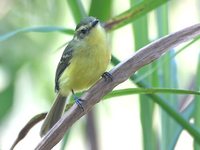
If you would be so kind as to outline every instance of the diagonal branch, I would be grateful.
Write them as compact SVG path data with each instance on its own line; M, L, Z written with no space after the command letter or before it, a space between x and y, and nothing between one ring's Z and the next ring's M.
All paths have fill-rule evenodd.
M184 29L177 32L164 37L146 46L138 51L131 57L113 68L110 72L113 77L113 82L107 83L102 79L100 80L84 94L84 95L80 98L84 100L83 105L85 111L83 112L76 104L71 107L55 125L46 135L38 145L35 150L43 150L50 149L60 141L64 135L67 130L79 119L84 115L90 111L94 105L100 101L108 92L112 91L114 87L115 87L126 80L134 73L142 67L148 64L162 56L167 50L174 47L179 44L192 39L200 35L200 24L197 24L190 27Z

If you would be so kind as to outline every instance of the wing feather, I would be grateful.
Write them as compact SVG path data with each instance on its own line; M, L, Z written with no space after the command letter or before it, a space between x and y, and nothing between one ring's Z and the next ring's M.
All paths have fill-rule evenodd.
M59 79L62 74L66 68L70 65L70 61L72 57L73 53L73 41L71 41L65 49L63 53L61 58L57 67L55 78L55 91L58 92L59 90Z

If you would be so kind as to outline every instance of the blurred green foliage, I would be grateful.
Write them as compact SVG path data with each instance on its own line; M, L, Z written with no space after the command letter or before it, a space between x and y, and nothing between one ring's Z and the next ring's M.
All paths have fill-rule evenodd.
M2 81L0 88L0 124L12 109L16 93L16 83L21 75L21 70L25 69L30 77L32 82L34 83L33 88L35 92L44 96L47 100L52 101L54 97L53 87L54 87L53 77L50 57L61 44L55 45L59 39L63 38L67 35L73 34L73 30L66 24L69 23L79 22L82 18L88 14L96 17L103 21L108 22L131 15L127 19L121 22L112 29L113 32L131 22L133 31L135 50L137 50L151 42L149 34L149 19L148 12L154 9L156 29L158 34L156 38L160 38L169 33L169 14L170 10L169 6L170 2L166 3L167 0L156 0L152 1L144 0L130 0L130 9L125 11L117 16L113 17L113 8L115 1L109 0L93 0L89 1L71 0L62 1L50 0L36 0L32 1L18 0L7 2L4 13L0 14L0 81ZM177 70L178 66L174 57L175 52L173 49L161 59L141 69L135 76L129 79L139 87L147 88L152 87L171 88L171 93L167 95L150 93L146 92L147 95L140 96L140 116L142 128L143 146L144 150L150 150L161 149L163 150L174 149L184 127L189 131L193 138L199 140L199 134L193 126L187 122L194 116L196 126L199 130L199 96L196 96L190 104L182 111L179 109L188 102L188 99L184 100L173 94L172 93L180 93L176 89L181 87L178 84L178 75ZM153 128L155 107L155 101L162 107L159 121L161 125L161 135L160 137L158 131ZM199 86L200 63L198 62L196 76L187 83L195 80L197 84L192 86L193 89L198 90ZM63 142L62 150L64 149L70 136L68 133ZM117 96L125 95L129 95L131 91L124 90ZM116 65L120 61L113 55L112 64ZM195 150L199 149L198 143L194 142ZM107 96L114 97L117 95L114 94ZM138 80L140 76L144 76L142 79ZM178 0L174 4L179 5ZM25 88L29 82L23 85ZM84 7L88 5L88 10ZM182 50L186 50L185 46ZM196 106L194 108L194 102Z
M0 68L3 70L1 71L6 73L7 79L6 87L0 92L0 102L1 106L0 117L2 118L10 111L14 99L15 91L15 82L17 81L19 70L28 65L28 70L31 75L33 80L37 83L35 88L38 89L38 87L46 93L50 93L52 84L46 77L45 72L48 74L50 67L47 66L47 62L49 61L48 54L54 50L51 47L52 43L56 42L55 36L51 33L47 32L46 35L38 33L30 33L17 35L8 39L4 41L0 42ZM58 2L54 0L50 0L38 1L40 0L32 1L23 1L17 0L7 4L8 10L4 16L1 16L0 27L0 33L4 34L8 32L22 28L45 25L49 25L56 26L60 25L64 20L60 17L56 17L62 15L64 19L65 14L62 8L63 2ZM44 94L49 98L47 99L52 99L53 93L52 94Z

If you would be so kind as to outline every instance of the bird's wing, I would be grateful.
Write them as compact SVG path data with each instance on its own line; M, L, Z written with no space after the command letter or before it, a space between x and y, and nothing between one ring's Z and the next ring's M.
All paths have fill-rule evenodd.
M62 74L67 67L69 66L71 58L72 58L73 52L73 42L71 41L65 49L63 53L61 58L57 67L55 79L55 90L58 91L59 91L59 79Z

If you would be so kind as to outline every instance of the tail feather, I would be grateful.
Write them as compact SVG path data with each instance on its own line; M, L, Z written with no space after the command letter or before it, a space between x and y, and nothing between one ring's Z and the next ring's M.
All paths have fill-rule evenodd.
M66 100L67 96L63 96L60 94L58 94L56 98L56 99L53 104L44 121L41 128L40 135L41 137L45 135L54 125L61 117L64 111Z

